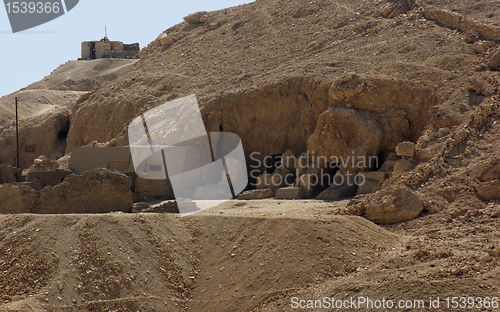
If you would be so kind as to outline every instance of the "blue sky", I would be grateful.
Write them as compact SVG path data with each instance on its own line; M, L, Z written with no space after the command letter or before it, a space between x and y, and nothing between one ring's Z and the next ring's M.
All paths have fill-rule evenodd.
M147 45L163 31L171 26L181 22L183 17L191 13L202 10L211 11L248 3L253 0L225 0L207 1L193 0L171 1L151 1L109 0L105 1L91 0L80 0L76 7L59 18L34 28L13 34L11 30L5 7L0 9L0 97L15 91L43 78L58 66L70 60L76 60L80 55L81 41L98 40L104 36L104 28L106 24L109 39L130 43L139 42L141 48Z

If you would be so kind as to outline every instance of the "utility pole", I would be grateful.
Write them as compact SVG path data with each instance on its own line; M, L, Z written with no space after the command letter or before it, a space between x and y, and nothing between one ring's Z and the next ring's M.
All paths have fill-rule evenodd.
M107 40L107 28L105 25L105 37Z
M18 109L18 99L19 98L15 97L15 101L16 119L16 151L17 155L16 160L17 168L20 168L20 163L19 156L20 158L19 151L19 128Z

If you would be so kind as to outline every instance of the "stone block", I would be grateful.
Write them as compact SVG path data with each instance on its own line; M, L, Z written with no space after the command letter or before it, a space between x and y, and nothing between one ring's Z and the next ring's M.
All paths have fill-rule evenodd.
M415 144L412 142L407 141L405 142L399 143L396 147L396 152L397 156L404 157L413 158L415 154Z
M291 186L293 187L287 187L278 189L276 192L276 199L301 199L305 198L305 191L303 188L299 187Z

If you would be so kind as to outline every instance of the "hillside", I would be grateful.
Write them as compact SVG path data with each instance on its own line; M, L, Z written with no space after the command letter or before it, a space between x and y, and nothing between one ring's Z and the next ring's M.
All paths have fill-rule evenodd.
M384 176L368 194L344 194L339 200L297 199L234 200L186 218L172 213L137 212L129 213L47 215L25 214L0 216L0 311L253 311L294 311L292 298L317 300L368 297L373 300L425 300L425 309L403 308L394 310L457 311L446 305L445 297L500 298L500 1L413 0L259 0L247 5L190 15L185 22L168 28L140 52L141 61L107 60L68 62L45 79L17 92L18 96L37 94L25 103L35 103L43 93L46 99L24 111L25 127L23 147L34 151L24 154L22 168L27 168L39 154L67 160L76 146L128 146L128 124L143 112L175 99L196 94L207 131L234 132L241 137L249 168L259 162L249 156L256 152L259 160L289 153L296 156L313 151L318 155L374 156L380 164L367 174ZM369 213L381 208L384 214L419 205L417 214L400 222L374 222ZM12 124L2 123L0 164L12 162ZM402 142L413 149L407 154L396 151ZM439 309L429 307L430 298L441 298ZM480 307L478 311L498 311L493 307ZM0 102L11 103L13 94ZM363 306L355 311L374 311Z
M69 113L79 98L133 69L137 61L122 59L100 59L89 61L69 61L60 66L42 80L34 83L18 91L0 98L0 163L15 165L15 97L17 97L19 106L18 110L20 122L20 147L23 152L20 162L22 168L27 168L32 164L34 159L40 155L51 156L56 159L64 154L65 142L61 142L61 137L65 139L69 125Z

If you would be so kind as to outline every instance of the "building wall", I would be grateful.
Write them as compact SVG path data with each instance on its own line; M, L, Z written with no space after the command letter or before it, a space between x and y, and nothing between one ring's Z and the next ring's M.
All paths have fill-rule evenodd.
M100 41L95 43L95 53L96 59L105 58L110 54L111 50L111 43L108 41Z
M81 59L85 59L92 58L92 51L94 43L95 42L82 42L81 51Z
M82 50L81 59L93 59L93 49L95 45L95 59L106 58L124 58L133 59L138 58L138 54L140 50L138 43L130 44L123 44L122 42L118 41L100 40L102 41L91 41L82 43Z

